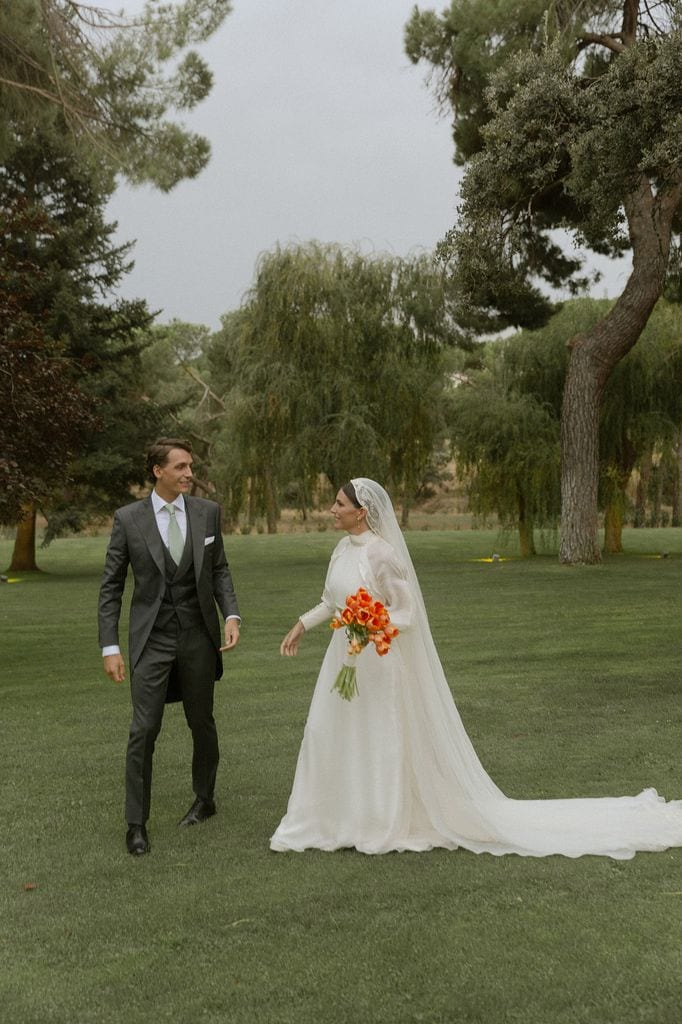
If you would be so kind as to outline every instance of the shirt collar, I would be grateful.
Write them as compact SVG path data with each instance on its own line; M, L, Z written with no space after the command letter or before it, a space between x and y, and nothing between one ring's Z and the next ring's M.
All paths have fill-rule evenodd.
M158 514L160 510L164 509L167 503L158 495L154 488L151 493L151 498L155 514ZM185 511L184 495L179 494L171 504L184 514Z

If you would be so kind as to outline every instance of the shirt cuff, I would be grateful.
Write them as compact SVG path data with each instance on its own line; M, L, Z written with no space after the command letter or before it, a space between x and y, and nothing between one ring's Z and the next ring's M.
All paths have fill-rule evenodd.
M102 656L105 657L113 655L117 655L121 653L119 645L111 645L103 647L102 652Z
M231 614L226 617L225 621L227 621L231 619L235 619L239 621L241 624L241 615Z

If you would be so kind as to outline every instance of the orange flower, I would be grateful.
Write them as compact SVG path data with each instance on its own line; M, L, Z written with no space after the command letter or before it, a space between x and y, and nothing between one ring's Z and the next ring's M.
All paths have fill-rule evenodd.
M374 600L365 587L359 587L355 594L346 596L346 604L341 613L331 620L330 627L335 630L344 628L348 639L347 654L356 655L362 652L371 641L378 656L385 656L389 651L392 640L398 635L399 630L391 625L388 611L382 602ZM357 694L356 668L350 665L343 665L333 687L343 699L350 700Z

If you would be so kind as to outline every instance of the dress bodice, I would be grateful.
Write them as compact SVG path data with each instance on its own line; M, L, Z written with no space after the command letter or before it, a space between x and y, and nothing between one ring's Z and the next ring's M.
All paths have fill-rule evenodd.
M363 586L371 593L372 597L384 603L395 626L402 631L409 627L412 615L412 603L403 568L399 564L391 546L370 530L359 534L349 534L340 541L332 554L320 604L299 618L307 631L336 614L344 607L347 596Z
M366 584L362 567L368 545L372 543L376 536L369 531L357 535L349 534L348 539L349 543L345 545L341 553L331 562L325 588L332 600L337 611L344 607L347 596L354 593L361 586Z

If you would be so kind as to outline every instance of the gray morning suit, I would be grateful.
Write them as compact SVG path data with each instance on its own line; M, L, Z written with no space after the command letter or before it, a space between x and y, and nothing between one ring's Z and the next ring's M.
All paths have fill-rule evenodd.
M222 540L220 510L215 502L186 495L187 533L183 555L177 566L161 539L150 497L121 508L115 513L99 597L99 641L102 648L119 643L118 626L128 566L132 567L134 583L129 626L129 655L133 712L126 761L126 822L144 825L149 816L153 752L166 701L181 700L193 738L192 778L195 794L206 800L212 800L219 755L213 708L214 681L222 676L221 629L215 603L226 618L239 612Z

